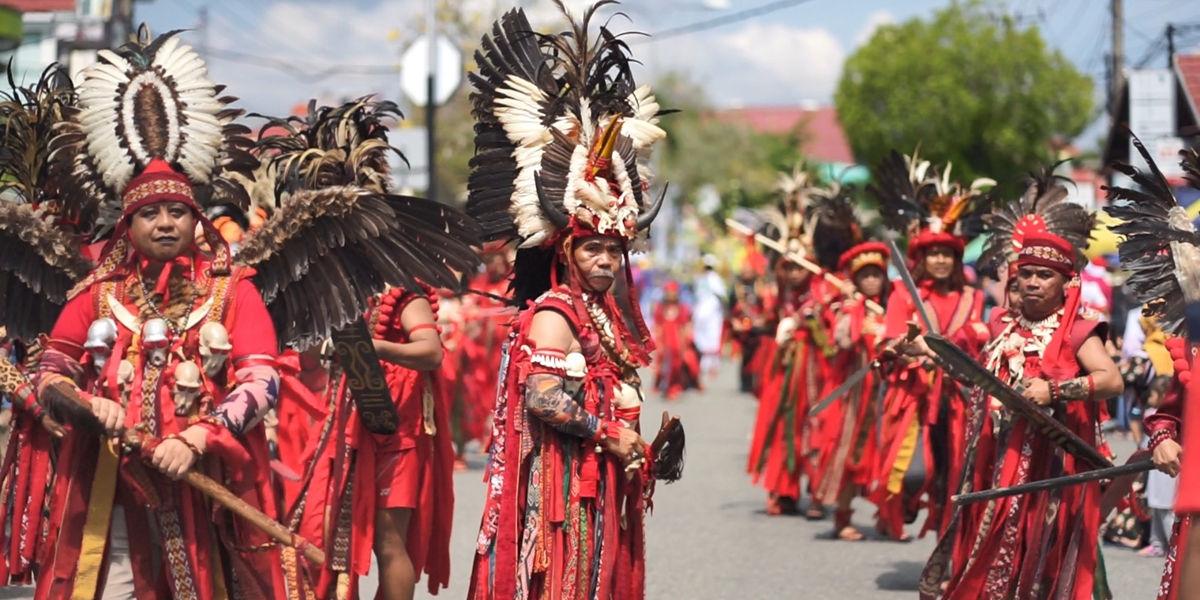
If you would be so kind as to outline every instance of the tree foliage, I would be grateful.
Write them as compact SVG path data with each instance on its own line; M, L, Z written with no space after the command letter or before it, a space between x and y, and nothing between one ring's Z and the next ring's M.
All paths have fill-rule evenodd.
M1055 136L1071 139L1087 127L1092 103L1093 82L1074 68L1060 52L1050 49L1037 28L1019 29L1010 18L992 16L979 2L957 3L935 13L932 20L911 19L905 23L881 27L846 63L834 98L840 117L856 157L866 164L876 164L893 149L910 154L919 143L921 156L937 163L952 162L956 178L992 177L1003 184L1015 182L1038 165L1052 161L1050 142Z

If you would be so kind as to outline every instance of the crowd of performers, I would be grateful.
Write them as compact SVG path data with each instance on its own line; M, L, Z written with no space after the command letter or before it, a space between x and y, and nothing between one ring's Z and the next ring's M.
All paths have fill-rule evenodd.
M879 533L896 542L932 534L939 540L919 582L922 598L1108 598L1099 534L1103 518L1129 491L1131 476L1056 483L1040 493L1007 488L1111 467L1114 456L1101 435L1106 400L1123 393L1124 381L1106 346L1108 326L1080 301L1080 276L1095 215L1068 200L1068 188L1048 169L1031 179L1023 196L1007 202L989 191L994 181L955 184L925 161L894 153L874 170L870 193L886 230L869 236L849 191L813 183L799 171L782 179L780 202L757 233L737 285L744 290L730 310L733 331L750 351L743 365L743 382L760 400L746 471L766 490L768 515L798 514L817 521L833 514L833 537L855 541L866 538L851 522L851 500L861 496L875 506L874 525ZM1183 338L1185 302L1200 299L1193 277L1200 239L1153 161L1148 173L1118 164L1139 189L1110 188L1108 212L1122 221L1120 257L1145 318L1153 319L1173 352L1175 377L1160 412L1147 420L1151 459L1135 469L1180 473L1180 413L1191 377L1192 345ZM970 234L991 233L978 265L1004 283L1008 299L985 315L983 293L968 284L962 256ZM1179 579L1190 517L1181 516L1171 539L1160 597L1182 597ZM1194 512L1196 481L1183 481L1176 510L1182 515ZM1193 149L1181 157L1191 185L1200 187L1200 156ZM887 239L907 239L902 257ZM769 259L756 251L756 239L767 244ZM888 269L909 277L888 281Z
M649 150L665 136L651 90L634 84L625 42L592 26L593 8L561 35L536 35L520 9L507 12L484 37L472 77L476 141L465 212L390 191L385 122L399 117L392 103L364 99L266 123L254 136L195 53L172 34L153 39L147 30L82 73L77 86L56 68L0 105L6 125L0 168L7 175L0 211L0 315L11 360L0 360L0 388L13 402L12 435L0 469L0 584L34 584L36 598L282 598L306 600L356 598L376 556L380 599L411 598L421 576L433 594L449 582L454 470L477 442L488 451L484 508L471 565L469 599L641 600L646 595L645 519L658 483L682 476L683 428L667 414L642 427L643 373L657 359L656 385L670 398L714 369L713 319L698 336L674 287L655 309L653 332L640 312L628 253L641 249L663 199L650 196ZM798 513L820 520L832 509L836 538L859 541L849 506L860 495L875 505L877 530L899 541L924 510L918 533L939 536L921 580L922 598L1093 598L1107 591L1097 535L1103 511L1122 495L1122 476L1013 495L1006 488L1112 466L1100 430L1104 400L1121 392L1123 381L1105 348L1106 325L1080 307L1078 278L1094 216L1075 204L1049 170L1012 202L985 202L986 179L961 187L919 160L895 154L877 168L872 189L885 225L907 240L905 253L871 235L847 189L816 186L802 171L785 178L779 210L764 229L775 256L751 259L733 287L732 330L746 354L741 385L760 398L747 469L766 490L769 515ZM1161 595L1183 597L1200 543L1188 545L1200 461L1180 461L1183 436L1200 436L1200 426L1184 426L1194 355L1182 338L1186 302L1200 300L1200 240L1148 155L1149 173L1122 166L1142 190L1111 189L1112 215L1123 220L1121 256L1146 312L1168 337L1177 374L1163 407L1148 423L1153 466L1184 479ZM984 319L982 295L964 283L965 236L978 220L992 231L983 261L1009 282L1009 301ZM697 312L717 310L726 290L709 264ZM1193 184L1200 185L1200 157L1192 150L1183 160ZM910 280L888 281L889 264ZM758 280L769 266L774 285Z
M476 444L490 453L470 598L644 598L644 521L657 481L675 481L682 475L683 429L676 418L653 419L643 439L639 369L649 366L655 348L634 291L627 255L642 246L663 199L650 196L650 148L664 137L654 96L631 79L626 44L594 27L591 9L564 34L535 36L523 10L508 11L484 39L472 73L476 145L465 212L391 191L386 130L401 115L391 102L365 98L286 119L265 118L257 135L237 120L244 115L208 78L204 61L173 33L154 38L146 28L118 51L104 50L74 85L62 69L49 68L36 86L12 90L0 107L5 126L0 155L6 201L0 204L0 322L7 343L0 364L0 391L14 403L12 431L0 474L0 585L34 584L36 598L281 598L311 600L355 598L377 558L380 599L412 598L419 577L433 594L449 583L454 468L463 468ZM680 317L668 305L659 322Z

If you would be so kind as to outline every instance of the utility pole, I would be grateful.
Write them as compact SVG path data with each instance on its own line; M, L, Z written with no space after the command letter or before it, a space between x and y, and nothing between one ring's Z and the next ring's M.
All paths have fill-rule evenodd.
M1167 50L1167 69L1173 68L1173 61L1175 53L1175 44L1174 37L1176 30L1174 23L1168 23L1166 27Z
M1123 0L1111 0L1112 26L1112 87L1110 93L1110 114L1116 119L1115 111L1122 91L1124 87L1124 76L1123 69L1124 59L1123 26Z
M428 66L426 111L427 145L427 172L428 182L426 195L429 200L437 201L436 168L436 112L437 108L436 95L437 45L437 0L426 0L427 14L426 18L427 22L426 32L428 43Z
M204 2L199 9L198 22L197 26L199 39L198 48L201 58L206 61L210 60L209 51L209 12L207 2Z

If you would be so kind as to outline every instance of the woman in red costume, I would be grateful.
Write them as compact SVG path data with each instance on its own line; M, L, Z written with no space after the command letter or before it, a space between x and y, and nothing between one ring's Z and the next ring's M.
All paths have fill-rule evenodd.
M683 391L691 389L702 390L699 379L699 357L692 341L691 328L691 315L689 309L679 301L679 284L674 281L669 281L663 286L663 301L654 307L654 324L656 331L655 337L659 348L656 358L656 379L655 388L662 392L668 401L675 401Z
M893 366L884 403L879 468L870 500L878 506L877 529L892 539L905 542L911 537L903 530L923 508L930 511L920 534L930 531L941 533L948 524L947 503L961 472L965 443L963 398L957 386L927 360L902 356ZM894 153L880 168L876 181L894 181L904 189L873 189L886 222L895 230L910 232L908 255L913 277L930 320L941 335L974 356L988 337L987 327L982 321L983 293L967 285L962 260L965 240L953 231L967 213L979 188L992 182L980 179L966 191L933 175L924 176L929 164ZM922 323L917 311L917 303L903 287L897 287L888 298L885 337L890 340L905 338L910 323Z
M766 321L767 285L764 279L768 260L758 249L756 241L752 235L747 237L747 252L738 277L732 285L729 302L730 310L729 327L741 357L740 382L740 392L758 394L758 374L763 370L758 359L759 348L769 335L765 330Z
M834 517L834 536L839 539L857 542L865 537L851 525L851 501L866 490L873 477L878 458L876 428L883 382L876 372L872 370L863 380L821 413L821 418L831 423L829 439L821 451L822 479L815 484L814 496L824 505L837 505ZM885 318L880 312L869 310L867 300L885 305L890 285L887 279L888 247L880 242L863 242L843 254L839 262L840 271L850 277L854 288L842 304L834 327L834 340L841 351L841 371L848 375L868 366L879 358L884 340Z
M464 297L466 328L461 366L463 394L456 398L454 417L456 425L456 454L460 465L465 466L463 452L467 442L476 441L486 445L488 434L488 419L493 408L500 368L501 347L507 337L514 311L507 306L503 299L509 297L512 251L508 244L493 242L484 245L481 254L486 269L471 281L471 290L478 292Z
M1095 218L1080 206L1066 202L1066 190L1049 175L1034 184L1025 198L994 214L992 244L1002 259L1014 256L1021 294L1020 309L997 309L989 324L994 337L983 351L982 364L1008 385L1021 388L1025 397L1050 411L1084 441L1100 448L1099 426L1102 402L1122 392L1123 381L1105 346L1106 324L1081 316L1078 271L1085 259L1072 240L1084 247ZM1100 564L1097 532L1101 523L1099 482L1094 482L1048 492L1009 497L957 507L950 526L931 557L920 580L922 599L1010 598L1091 600L1095 591L1106 589ZM970 398L965 468L958 493L1012 486L1086 470L1074 455L1066 454L1027 421L976 388Z
M642 600L645 596L645 515L656 461L638 432L642 394L637 369L647 367L653 347L633 289L628 252L643 247L646 231L661 205L662 195L651 202L646 164L652 145L666 135L657 125L658 106L648 88L630 82L625 43L611 36L591 37L591 10L565 34L535 35L522 9L505 13L474 56L480 72L472 74L477 153L470 178L467 211L481 223L485 240L520 240L513 272L514 303L521 308L506 346L493 419L486 499L468 596L473 600ZM632 327L628 326L611 288L622 272L629 287ZM562 77L548 77L547 63Z
M369 315L375 346L391 397L395 400L400 428L393 435L368 432L353 403L345 376L334 378L329 415L314 443L299 532L308 540L325 540L324 547L331 552L315 584L319 598L355 597L361 577L369 573L372 550L379 560L379 597L386 600L412 598L419 575L426 572L430 594L449 583L449 540L454 501L452 480L453 452L446 406L437 399L439 388L434 380L442 365L443 350L435 321L436 293L431 287L418 295L398 287L383 294Z
M765 371L762 381L762 391L752 439L747 468L756 484L761 483L768 493L767 510L768 515L795 514L798 510L801 476L807 473L811 487L820 477L817 457L826 437L822 426L828 422L808 417L808 409L837 378L829 361L836 351L832 338L833 316L831 309L840 292L825 280L826 271L816 274L784 255L776 263L777 298L773 322L777 323L774 340L763 345ZM807 174L798 171L783 180L784 199L773 222L791 256L811 256L822 265L835 265L840 255L838 240L851 240L842 223L818 232L817 227L826 228L825 206L838 192L808 187ZM815 496L805 515L817 521L824 517L824 507ZM809 268L815 268L814 263L805 258Z

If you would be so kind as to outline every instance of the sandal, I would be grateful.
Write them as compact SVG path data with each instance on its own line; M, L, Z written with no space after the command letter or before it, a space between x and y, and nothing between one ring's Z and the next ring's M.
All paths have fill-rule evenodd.
M843 541L861 541L866 539L866 536L852 526L846 526L836 532L836 538Z

